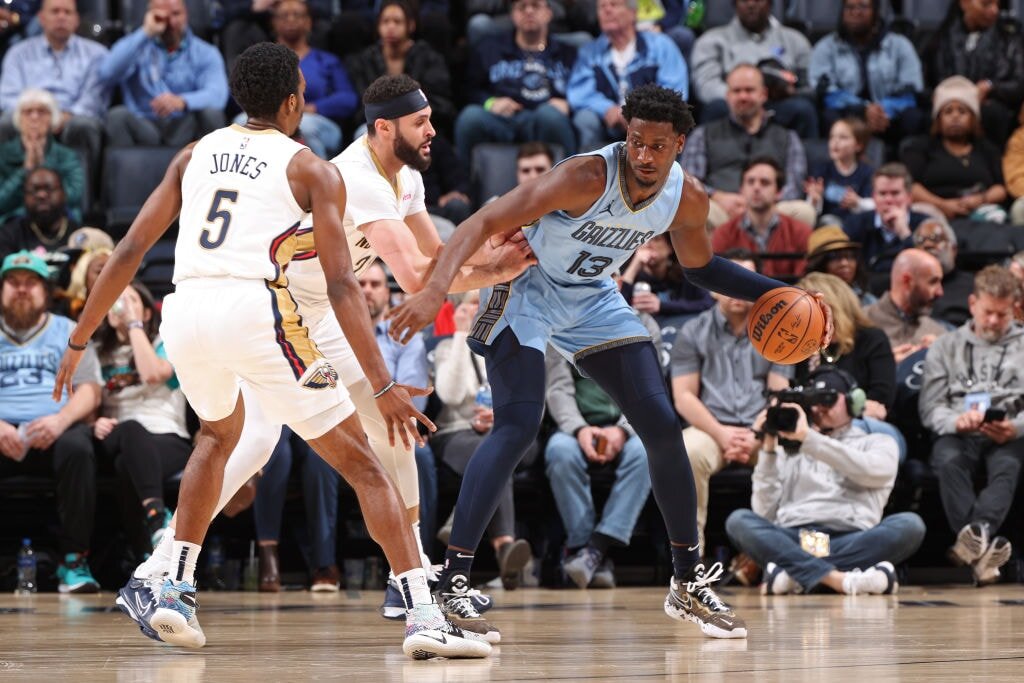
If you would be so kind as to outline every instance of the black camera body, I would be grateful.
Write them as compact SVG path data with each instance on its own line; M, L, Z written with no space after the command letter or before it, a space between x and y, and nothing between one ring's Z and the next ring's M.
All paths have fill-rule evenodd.
M837 390L821 387L810 387L798 386L778 391L768 392L769 399L772 404L767 409L763 430L767 434L776 435L780 432L791 432L796 429L799 418L798 412L795 408L779 405L785 403L793 403L798 405L809 415L811 407L816 405L833 406L839 398Z

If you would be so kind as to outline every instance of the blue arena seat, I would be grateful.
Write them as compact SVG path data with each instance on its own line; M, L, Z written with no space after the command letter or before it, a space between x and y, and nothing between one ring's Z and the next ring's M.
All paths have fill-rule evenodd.
M953 0L903 0L903 16L915 22L919 31L928 31L936 29L945 17Z
M473 149L470 167L471 195L475 206L479 206L492 197L506 193L516 185L516 159L518 144L483 143L476 145ZM563 159L564 153L558 145L550 145L556 159Z

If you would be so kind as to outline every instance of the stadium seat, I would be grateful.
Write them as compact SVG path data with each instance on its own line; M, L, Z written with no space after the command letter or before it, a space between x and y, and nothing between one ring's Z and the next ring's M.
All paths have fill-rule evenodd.
M712 28L724 25L731 21L734 15L734 0L705 0L705 6L704 29ZM781 21L787 15L785 6L787 0L772 0L772 14ZM791 5L794 0L790 0Z
M475 206L479 206L492 197L501 195L513 188L516 184L516 159L518 144L483 143L476 145L473 149L470 167L471 194ZM565 155L558 145L550 145L556 159L560 159Z
M137 275L138 279L147 287L158 301L173 291L172 279L174 263L175 240L163 239L155 243L151 249L144 256Z
M102 198L106 213L106 230L116 239L123 235L149 195L157 186L178 149L171 147L124 147L126 148L107 148L102 183Z
M952 0L903 0L903 16L915 22L920 32L935 30L946 16Z

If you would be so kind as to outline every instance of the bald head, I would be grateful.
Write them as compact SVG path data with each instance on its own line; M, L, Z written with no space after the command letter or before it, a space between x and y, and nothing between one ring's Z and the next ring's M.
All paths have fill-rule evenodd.
M941 263L935 256L921 249L912 248L901 251L894 260L891 272L890 295L895 305L905 314L914 317L928 315L933 302L943 294L942 285L943 270Z

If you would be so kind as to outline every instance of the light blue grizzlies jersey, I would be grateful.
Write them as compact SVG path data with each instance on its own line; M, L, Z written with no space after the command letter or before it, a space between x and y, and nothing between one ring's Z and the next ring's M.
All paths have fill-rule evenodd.
M6 334L0 332L0 419L13 424L27 422L38 417L55 413L66 403L67 395L63 395L60 402L54 402L51 395L54 387L56 374L74 324L70 319L49 313L42 329L23 343L19 343Z
M571 217L561 210L547 214L523 231L539 263L512 281L481 291L482 307L469 337L476 344L490 344L504 328L511 327L521 344L544 351L549 341L571 361L601 349L649 338L648 332L619 293L611 277L640 246L669 228L678 210L683 190L684 173L678 163L673 163L668 179L658 193L637 206L631 204L625 184L626 151L624 143L616 143L591 153L604 159L607 169L605 190L599 199L581 216Z

